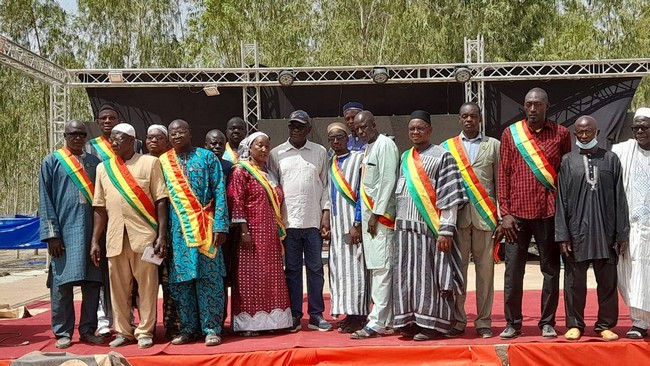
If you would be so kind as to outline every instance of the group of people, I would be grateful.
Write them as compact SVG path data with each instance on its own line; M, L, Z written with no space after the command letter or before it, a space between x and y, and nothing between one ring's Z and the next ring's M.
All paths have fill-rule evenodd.
M505 278L504 305L507 324L500 337L507 340L521 335L523 280L531 237L536 239L543 278L541 315L538 325L543 337L557 337L555 315L558 304L561 257L564 262L567 339L579 339L585 331L586 272L591 264L597 277L599 310L595 330L604 340L614 340L618 313L617 287L630 310L633 326L625 335L629 338L644 338L650 325L650 276L646 270L650 257L650 151L650 107L637 110L632 127L634 139L615 145L612 152L597 147L598 122L591 116L578 117L575 124L576 149L572 152L570 130L547 119L548 94L537 87L525 94L526 118L507 127L499 141L481 132L481 110L475 103L464 103L459 110L460 133L437 146L430 142L434 130L428 111L414 110L408 122L408 134L413 146L400 154L392 139L380 133L372 113L355 101L343 107L344 121L327 125L328 149L308 139L313 123L306 111L296 110L289 116L287 141L272 149L268 134L249 131L244 120L235 116L227 122L225 133L214 129L205 135L205 148L192 146L192 129L184 119L149 127L144 145L110 102L99 107L97 118L102 135L89 141L85 123L72 120L65 125L65 146L44 158L40 174L41 235L52 257L48 281L52 302L52 326L58 348L70 347L74 328L73 286L81 286L80 341L102 345L112 326L117 336L109 344L111 348L137 341L139 348L152 347L156 321L158 286L162 284L165 334L176 345L203 339L207 346L219 345L228 331L247 337L282 330L294 332L303 327L303 266L306 270L308 328L323 331L335 329L324 317L322 242L329 239L329 273L332 315L339 319L336 330L358 340L394 333L418 341L463 335L468 321L465 309L466 280L470 259L476 271L476 336L483 338L493 337L491 320L495 261L500 243L505 238ZM224 328L229 286L231 290L231 330Z

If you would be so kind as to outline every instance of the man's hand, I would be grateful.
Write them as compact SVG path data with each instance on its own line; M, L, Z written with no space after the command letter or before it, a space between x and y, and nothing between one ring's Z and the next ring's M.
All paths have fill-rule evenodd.
M352 225L350 228L349 232L351 239L351 244L358 244L362 241L361 238L362 238L361 233L361 227Z
M567 258L570 256L572 250L572 246L570 241L564 241L560 243L560 247L562 255Z
M444 252L448 252L451 250L452 244L452 238L451 236L447 236L439 235L437 239L436 243L438 250Z
M329 240L331 235L331 231L329 210L324 210L323 213L321 221L321 228L320 233L322 238L326 240Z
M373 239L376 235L377 231L377 225L378 221L377 216L376 214L371 214L371 215L368 222L368 227L367 231L371 236Z
M163 235L159 235L155 243L154 248L154 252L157 256L161 258L165 258L166 257L167 249L167 239L165 234L161 234Z
M623 256L624 256L627 251L629 246L629 242L627 241L622 241L620 242L616 242L616 245L618 245L620 255Z
M65 248L61 239L59 238L51 238L47 240L48 244L48 253L53 257L57 258L63 255L65 250Z
M506 241L511 243L516 242L517 238L517 231L518 227L517 220L511 215L507 215L502 218L502 222L496 230L495 235L495 240L500 241L505 236Z
M215 247L219 247L225 243L227 233L215 232L213 234L213 244Z
M90 257L93 263L96 267L99 267L100 263L101 250L99 244L96 242L92 242L91 245L90 253Z

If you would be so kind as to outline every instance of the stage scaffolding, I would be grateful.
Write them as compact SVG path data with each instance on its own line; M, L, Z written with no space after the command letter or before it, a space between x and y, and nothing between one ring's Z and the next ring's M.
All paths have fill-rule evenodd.
M169 69L157 68L135 69L65 69L18 45L0 34L0 63L9 66L49 85L50 89L50 148L54 149L62 145L64 123L69 118L70 88L105 87L127 88L138 87L204 87L215 86L219 88L234 87L241 88L243 97L242 115L250 127L256 127L261 115L261 87L279 87L279 74L287 70L293 77L292 87L320 85L349 85L374 84L373 76L380 70L388 74L387 84L397 84L455 82L458 69L469 69L471 77L465 84L465 100L477 102L483 108L485 101L484 82L529 80L576 79L619 77L642 77L650 75L650 58L634 59L511 62L484 62L484 42L480 35L475 39L464 39L465 62L457 64L385 65L304 67L264 67L259 64L257 43L241 43L241 68L179 68Z

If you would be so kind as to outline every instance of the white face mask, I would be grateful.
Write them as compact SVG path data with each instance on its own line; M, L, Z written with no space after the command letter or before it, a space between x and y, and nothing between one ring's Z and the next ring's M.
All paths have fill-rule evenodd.
M576 140L576 145L581 149L585 150L589 150L595 147L598 143L597 139L594 139L589 142L585 144L582 143L578 140Z

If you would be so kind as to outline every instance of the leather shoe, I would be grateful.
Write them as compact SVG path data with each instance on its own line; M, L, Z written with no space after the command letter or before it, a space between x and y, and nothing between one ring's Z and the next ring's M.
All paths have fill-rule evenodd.
M446 335L445 333L445 337L450 338L456 338L461 336L464 335L465 331L466 330L461 330L454 328L452 328Z
M604 329L606 330L602 330L600 333L601 338L606 341L611 341L618 340L619 338L619 336L615 333L612 331L608 329Z
M521 330L518 330L508 324L506 328L500 333L500 338L503 339L512 339L517 337L521 335Z
M190 335L181 333L177 335L171 340L171 344L176 345L180 345L189 343L193 341L194 337Z
M542 337L547 338L556 338L557 336L557 334L552 325L547 324L542 327Z
M100 336L96 336L93 334L87 333L85 334L80 334L80 341L84 343L88 343L98 345L104 344L104 338Z
M121 335L117 335L115 339L109 343L109 347L114 348L129 344L133 341Z
M575 328L571 328L565 333L564 337L568 340L579 340L581 337L582 333L580 329L573 327Z
M151 337L140 337L138 340L138 348L142 349L149 348L153 346L153 338Z
M70 347L72 344L71 340L69 337L65 337L65 336L57 339L55 345L56 348L62 349Z
M213 333L211 334L206 335L205 340L205 345L208 346L216 346L221 344L222 342L222 340L220 336L216 334Z
M491 329L492 328L478 328L477 327L476 332L479 338L489 338L493 337L493 333Z

